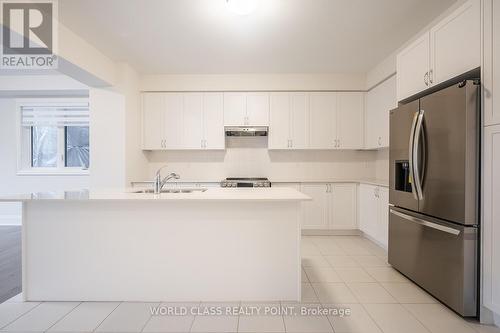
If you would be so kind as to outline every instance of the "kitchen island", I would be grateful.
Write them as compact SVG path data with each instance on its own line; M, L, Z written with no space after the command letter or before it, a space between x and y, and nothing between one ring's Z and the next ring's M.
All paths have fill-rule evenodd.
M244 189L214 189L189 193L171 193L93 192L38 193L0 198L0 201L21 201L23 205L23 294L26 301L148 301L152 302L207 301L299 301L301 292L300 235L300 202L310 199L305 195L290 188Z

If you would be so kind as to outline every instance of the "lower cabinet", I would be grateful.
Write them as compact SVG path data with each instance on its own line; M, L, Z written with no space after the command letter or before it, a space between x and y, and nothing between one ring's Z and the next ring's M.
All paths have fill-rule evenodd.
M384 187L365 184L360 184L359 189L359 229L368 236L386 248L388 245L388 215L389 193L388 188Z
M352 183L341 183L337 184L323 183L306 183L301 185L301 192L311 197L313 201L307 201L303 203L302 214L302 229L335 230L357 229L357 195L356 184Z

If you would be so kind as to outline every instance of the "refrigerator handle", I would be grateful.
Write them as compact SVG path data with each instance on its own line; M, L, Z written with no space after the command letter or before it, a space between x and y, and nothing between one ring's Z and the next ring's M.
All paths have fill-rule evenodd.
M393 209L390 209L390 213L397 216L417 224L427 227L442 231L456 236L460 235L461 231L456 229L438 224L428 221L423 220L416 217L405 214L400 212Z
M421 177L422 173L419 169L420 164L420 156L419 152L420 142L422 135L424 115L424 110L420 110L418 113L415 129L413 144L413 155L412 159L413 163L413 178L415 186L415 190L418 200L423 200L422 181Z
M410 170L409 175L411 184L411 188L413 196L414 196L415 200L419 199L417 195L415 182L414 171L414 152L413 154L414 148L415 128L417 123L418 117L420 113L418 110L414 115L413 121L411 127L409 142L409 168Z

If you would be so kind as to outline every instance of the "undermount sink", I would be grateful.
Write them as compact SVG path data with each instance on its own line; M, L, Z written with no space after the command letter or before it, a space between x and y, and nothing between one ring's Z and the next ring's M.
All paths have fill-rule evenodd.
M162 188L161 193L187 193L200 192L204 192L208 189L204 188L169 188L167 189L163 189ZM154 189L146 189L142 190L135 191L132 193L147 193L149 194L154 193Z

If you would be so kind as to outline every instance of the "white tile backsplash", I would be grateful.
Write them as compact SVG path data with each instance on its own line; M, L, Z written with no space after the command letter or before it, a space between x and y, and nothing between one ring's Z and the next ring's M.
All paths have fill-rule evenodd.
M226 139L227 147L226 151L161 151L147 152L146 155L149 161L149 176L152 178L156 170L167 163L169 171L174 171L180 174L182 179L202 181L218 181L227 177L267 177L272 180L289 180L293 181L304 179L312 180L376 178L378 173L383 174L384 163L378 160L380 153L373 151L317 151L313 150L297 151L268 151L266 138L232 138Z

